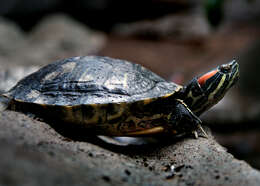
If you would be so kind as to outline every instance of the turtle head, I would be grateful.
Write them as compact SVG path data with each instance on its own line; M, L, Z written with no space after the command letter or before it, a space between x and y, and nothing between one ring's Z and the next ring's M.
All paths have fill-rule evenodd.
M193 112L195 114L199 116L201 114L220 101L228 90L236 83L239 77L239 64L234 60L229 63L221 65L205 74L199 76L192 79L187 85L184 89L184 101L189 107Z

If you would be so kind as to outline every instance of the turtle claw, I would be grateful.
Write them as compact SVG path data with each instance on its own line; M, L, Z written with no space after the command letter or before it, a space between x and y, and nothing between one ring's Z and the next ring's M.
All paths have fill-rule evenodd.
M198 139L198 135L197 131L195 131L191 132L194 134L195 139Z
M195 120L196 125L197 123L198 128L202 133L202 135L200 136L207 138L208 138L208 135L207 134L201 125L202 123L202 122L196 115L191 112L192 115L194 120ZM198 134L197 131L194 131L193 133L196 139L198 138Z
M201 134L200 136L208 139L208 135L207 134L200 124L198 126L199 130L202 132L202 136ZM198 139L199 136L197 131L195 130L193 131L192 132L193 136L194 134L195 139Z
M208 135L207 134L200 124L199 123L198 127L202 133L203 134L202 137L208 138Z

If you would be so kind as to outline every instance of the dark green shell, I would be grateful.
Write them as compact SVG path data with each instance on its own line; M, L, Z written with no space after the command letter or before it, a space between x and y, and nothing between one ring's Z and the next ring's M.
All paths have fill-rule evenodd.
M68 105L93 104L125 103L160 97L170 94L180 89L180 86L166 81L157 75L143 67L142 66L125 61L106 57L89 56L87 57L76 57L67 59L50 64L22 80L7 94L12 98L26 102L39 103L37 104L59 105L63 106Z
M170 103L167 99L172 94L171 99L175 99L175 93L180 91L182 87L171 82L166 81L154 73L139 65L122 60L114 59L108 57L88 56L70 58L50 64L42 68L38 71L24 78L13 88L4 95L12 99L9 106L10 109L19 111L32 113L41 118L55 122L70 123L74 125L78 125L93 129L97 134L114 135L120 136L129 135L136 132L153 129L162 124L167 124L167 118L170 113Z

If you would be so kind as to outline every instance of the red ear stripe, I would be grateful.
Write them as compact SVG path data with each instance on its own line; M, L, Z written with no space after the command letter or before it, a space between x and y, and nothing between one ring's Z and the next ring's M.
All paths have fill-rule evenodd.
M215 75L218 71L219 70L213 70L215 71L211 71L205 74L199 78L198 77L198 82L201 86L202 85L210 78Z

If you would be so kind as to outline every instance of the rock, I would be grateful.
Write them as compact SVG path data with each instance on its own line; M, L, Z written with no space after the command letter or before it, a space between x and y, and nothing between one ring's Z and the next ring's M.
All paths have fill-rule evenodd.
M209 131L209 139L202 138L196 139L189 138L175 139L159 139L159 143L148 144L144 145L121 146L101 143L92 139L84 141L75 141L62 136L45 123L40 122L29 118L25 115L9 111L1 112L0 129L0 148L1 152L0 157L0 184L5 185L38 185L43 183L50 186L59 184L64 185L130 185L239 185L258 185L260 180L260 173L242 161L237 160L215 141Z

